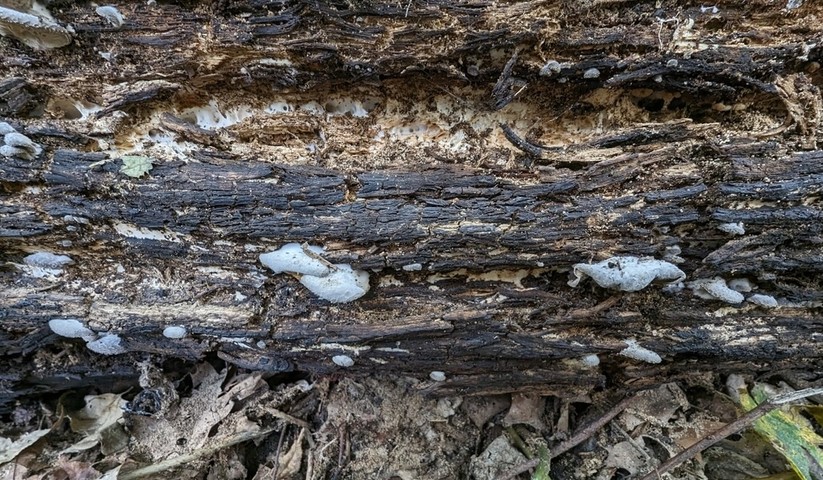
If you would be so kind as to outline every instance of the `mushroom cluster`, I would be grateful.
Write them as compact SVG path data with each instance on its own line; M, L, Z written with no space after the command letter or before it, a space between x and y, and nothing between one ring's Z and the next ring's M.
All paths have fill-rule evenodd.
M58 48L68 45L72 40L71 32L57 23L45 7L33 0L0 0L0 35L13 37L30 47L36 49Z
M32 160L39 155L42 151L41 147L26 136L18 132L9 124L5 122L0 122L0 136L3 140L0 143L0 156L8 158L14 158L26 160Z

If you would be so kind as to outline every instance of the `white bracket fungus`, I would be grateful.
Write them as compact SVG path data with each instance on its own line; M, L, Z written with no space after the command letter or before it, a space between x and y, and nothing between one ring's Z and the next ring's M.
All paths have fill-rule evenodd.
M45 49L62 47L71 43L72 37L70 32L55 22L50 13L35 2L21 2L20 8L25 8L27 12L20 11L0 5L0 35L13 37L30 47L36 49Z
M574 279L567 283L575 288L584 277L589 276L601 287L630 292L638 291L646 287L654 280L665 280L676 283L686 279L686 274L673 264L651 258L627 257L612 257L606 260L593 264L578 263L573 266Z
M439 382L445 381L446 377L445 373L441 371L433 371L429 373L429 378L434 381Z
M18 132L10 125L4 122L0 122L0 134L4 138L0 145L0 156L8 158L17 158L27 160L32 160L42 152L42 148L26 136Z
M107 20L110 24L116 28L121 27L124 23L124 17L115 6L107 5L105 6L100 6L96 8L95 12L100 16Z
M625 340L627 347L619 352L620 355L637 360L643 361L648 363L657 364L661 363L662 360L660 356L655 352L640 346L635 339Z
M354 365L354 361L351 357L344 355L337 355L332 357L332 362L341 367L346 368L350 367Z
M53 333L66 338L81 338L87 341L92 341L97 338L97 334L93 331L85 326L83 323L76 319L53 319L48 322L49 327Z
M729 303L736 304L743 302L744 298L743 294L728 287L725 280L720 277L716 277L712 279L700 279L690 282L688 285L696 296L704 299L719 300Z
M121 339L119 336L110 334L104 334L103 336L96 340L88 342L86 345L91 351L104 355L116 355L128 352L121 344Z
M600 360L598 355L596 354L591 354L585 356L581 358L582 363L586 366L589 367L595 367L599 365L600 364Z
M778 306L777 300L773 297L768 295L759 294L755 294L748 297L747 301L756 305L768 308L774 308Z
M745 233L744 225L741 221L736 223L726 223L718 225L718 229L726 233L734 235L744 235Z
M276 273L291 273L299 276L300 283L317 296L332 303L341 303L354 301L369 292L369 274L361 270L355 270L348 264L332 264L324 259L319 255L324 251L321 247L288 243L278 250L260 255L260 262Z
M750 292L756 287L746 278L735 278L728 281L728 287L738 292Z

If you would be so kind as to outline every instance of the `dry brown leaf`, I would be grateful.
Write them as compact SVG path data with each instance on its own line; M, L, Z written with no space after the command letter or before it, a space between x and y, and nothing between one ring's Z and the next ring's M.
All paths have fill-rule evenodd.
M538 431L545 431L547 428L542 418L545 407L545 398L537 395L513 394L511 406L503 421L503 426L510 426L520 424L530 425Z
M82 409L68 413L70 420L71 430L87 435L78 442L62 451L61 453L73 453L90 449L100 443L104 435L112 440L111 445L122 443L115 440L123 437L115 432L105 433L112 429L122 429L118 422L123 416L123 410L127 402L123 400L121 395L108 393L99 395L90 395L85 397L86 404ZM105 450L110 451L117 448L112 446Z
M14 441L5 437L0 437L0 465L2 465L13 460L24 450L33 444L38 440L51 431L51 429L43 429L24 434Z
M303 428L294 443L289 449L279 460L279 467L277 479L285 478L289 478L299 473L302 461L303 453L303 441L306 434L306 429Z

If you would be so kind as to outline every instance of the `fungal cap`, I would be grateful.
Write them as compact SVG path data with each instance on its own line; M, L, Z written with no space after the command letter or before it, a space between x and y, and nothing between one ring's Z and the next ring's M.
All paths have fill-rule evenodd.
M120 28L124 23L124 17L115 6L107 5L105 6L100 6L96 8L95 12L106 20L115 27Z
M751 292L754 288L750 280L746 278L734 278L727 282L729 288L738 292Z
M337 355L332 357L332 362L341 367L346 368L350 367L354 365L354 361L351 357L344 355Z
M743 302L744 298L743 294L728 287L725 280L720 277L716 277L712 279L699 279L689 283L689 287L692 289L694 294L700 298L721 300L728 303L737 304Z
M115 355L125 353L128 351L122 346L120 337L116 335L106 334L98 339L87 343L86 346L94 352L104 355Z
M686 278L686 274L672 263L650 258L627 257L612 257L606 260L593 264L578 263L574 265L573 270L574 279L568 282L569 286L576 287L585 276L589 276L601 287L630 292L638 291L643 289L656 279L665 280L675 283L681 281Z
M445 373L441 371L433 371L429 373L429 378L434 381L439 382L445 381L446 377Z
M747 300L752 303L760 306L769 308L773 308L779 306L777 301L774 297L767 295L759 294L755 294L750 296Z
M317 296L333 303L339 303L350 302L359 298L366 294L369 290L369 274L361 270L353 270L349 264L337 264L332 272L327 275L321 277L309 275L303 275L300 280L300 283Z
M32 160L36 157L33 153L25 149L16 147L9 145L0 145L0 156L8 158L17 158L27 160Z
M163 331L163 336L170 339L180 339L184 338L187 334L186 328L179 326L167 326Z
M745 235L745 230L743 222L738 222L736 223L726 223L718 225L718 229L726 233L737 235Z
M596 68L589 68L584 72L583 77L583 78L588 79L592 79L600 77L600 71Z
M31 139L24 135L18 132L15 131L4 134L4 143L11 146L25 149L34 152L38 147Z
M26 265L44 268L60 268L65 265L75 263L69 256L63 255L58 255L48 252L37 252L24 257L23 261Z
M68 30L46 18L0 6L0 35L12 36L31 48L38 49L59 48L67 45L72 42L72 37Z
M298 273L305 275L322 276L328 275L332 270L327 263L306 253L301 245L297 243L287 243L277 251L261 254L259 257L261 263L276 273L281 273L285 272ZM320 255L323 251L322 247L313 246L308 247L309 252Z
M637 360L643 361L648 363L657 364L661 363L662 361L661 357L657 353L638 345L637 341L633 339L625 340L627 347L619 352L620 355Z
M4 136L8 133L16 132L16 130L9 123L5 122L0 122L0 135Z
M48 322L49 327L53 333L66 338L81 338L87 341L91 341L97 338L97 335L93 331L86 327L83 323L76 319L64 318L66 319L53 319Z
M585 356L580 359L583 363L583 364L589 367L595 367L599 365L600 364L600 360L598 355L596 354L591 354Z

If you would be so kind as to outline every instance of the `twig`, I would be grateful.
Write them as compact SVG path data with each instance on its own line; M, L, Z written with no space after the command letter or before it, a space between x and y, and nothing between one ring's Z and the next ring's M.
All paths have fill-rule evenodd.
M576 433L571 437L554 448L550 450L550 459L555 458L578 445L590 437L614 418L629 406L637 400L637 395L625 398L613 407L602 416ZM505 472L501 475L497 477L497 480L510 480L518 475L535 467L540 463L540 459L536 458L517 466Z
M223 449L237 444L267 436L275 430L273 429L266 429L266 430L255 432L244 432L234 436L219 444L206 448L200 449L192 453L178 456L155 464L118 475L118 480L133 480L157 474L164 471L192 462L202 457L211 455Z
M721 428L711 433L699 441L668 460L644 476L640 480L657 480L662 475L685 461L689 460L702 451L727 437L748 427L760 418L781 405L794 402L823 392L823 388L811 388L778 395L765 401L741 417Z
M279 472L280 454L285 435L288 425L284 425L284 426L281 430L275 454L274 469L273 467L272 479L276 480Z

